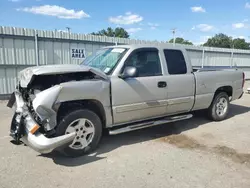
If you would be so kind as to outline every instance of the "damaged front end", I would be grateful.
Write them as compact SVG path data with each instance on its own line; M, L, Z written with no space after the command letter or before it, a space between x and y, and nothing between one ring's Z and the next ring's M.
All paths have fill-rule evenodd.
M12 120L10 134L18 144L21 141L40 153L48 153L56 148L68 143L72 141L75 137L75 133L70 134L57 137L53 137L50 131L48 131L46 125L55 120L50 120L51 118L54 119L53 112L49 112L48 109L49 109L47 104L54 104L52 102L55 98L57 94L60 90L60 86L56 86L58 87L51 88L40 96L34 99L31 105L24 99L20 91L16 91L12 96L8 104L9 108L13 106L14 100L16 105L16 110Z
M10 134L17 143L21 141L40 153L48 153L57 148L72 142L75 136L75 132L61 136L55 136L55 128L57 125L57 111L61 103L56 103L58 97L62 88L61 83L76 81L80 81L88 79L93 79L97 76L92 72L84 70L85 71L66 72L60 68L59 72L54 73L46 67L48 71L33 69L29 69L22 71L19 75L16 91L12 94L7 106L11 108L15 105L15 113L13 117L10 130Z

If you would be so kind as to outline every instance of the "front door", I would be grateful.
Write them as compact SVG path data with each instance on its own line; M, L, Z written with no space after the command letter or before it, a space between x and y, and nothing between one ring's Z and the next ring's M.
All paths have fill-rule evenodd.
M148 119L166 114L167 108L167 88L165 83L167 82L166 77L162 73L162 68L159 56L159 51L155 48L141 48L143 49L138 49L131 53L131 54L125 62L122 72L126 66L133 66L137 68L137 76L132 78L123 79L116 77L111 77L112 103L112 107L114 119L114 124L119 124L141 120Z

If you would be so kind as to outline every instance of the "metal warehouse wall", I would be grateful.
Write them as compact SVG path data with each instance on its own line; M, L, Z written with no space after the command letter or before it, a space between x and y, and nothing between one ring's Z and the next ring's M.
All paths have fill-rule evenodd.
M82 58L72 58L72 49L84 49L86 57L87 56L104 46L118 44L143 44L147 43L156 44L163 44L167 42L152 41L138 40L117 38L107 37L70 33L51 31L46 31L30 29L9 27L0 27L0 95L9 94L14 90L17 74L21 70L30 66L54 64L65 64L69 63L76 64L81 62ZM199 47L182 45L187 49L192 65L196 67L217 66L230 67L235 66L246 71L247 78L250 78L250 51L244 50L223 49L217 48Z

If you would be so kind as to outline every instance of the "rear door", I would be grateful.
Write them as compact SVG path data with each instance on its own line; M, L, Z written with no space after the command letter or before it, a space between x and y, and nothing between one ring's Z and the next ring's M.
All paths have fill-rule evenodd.
M194 103L195 87L195 79L193 74L191 65L187 64L186 63L184 56L182 51L177 49L164 49L164 54L167 66L168 74L167 79L166 77L167 82L168 102L167 113L168 115L186 112L190 111L192 108Z
M112 102L112 106L114 119L114 123L117 124L125 123L140 120L149 119L155 117L161 116L166 114L167 104L167 81L166 76L163 76L163 72L158 49L156 48L141 48L133 51L124 63L124 65L121 71L122 72L126 66L133 66L137 68L138 74L137 76L132 78L122 79L116 76L111 77Z

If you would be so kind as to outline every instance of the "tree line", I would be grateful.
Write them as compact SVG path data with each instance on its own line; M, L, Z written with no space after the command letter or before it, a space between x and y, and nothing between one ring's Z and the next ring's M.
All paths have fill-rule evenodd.
M214 47L225 48L244 49L250 49L250 43L246 42L246 40L241 38L232 38L232 37L222 33L219 33L212 37L207 39L207 41L203 44L201 44L201 46ZM118 27L114 29L110 27L106 28L108 29L103 29L97 32L93 32L90 34L94 35L107 36L111 37L128 38L131 36L129 34L124 28ZM179 44L192 45L194 44L191 41L183 39L184 38L178 37L175 39L175 43ZM172 39L167 42L172 43L174 42L174 39Z

